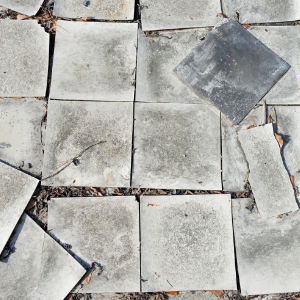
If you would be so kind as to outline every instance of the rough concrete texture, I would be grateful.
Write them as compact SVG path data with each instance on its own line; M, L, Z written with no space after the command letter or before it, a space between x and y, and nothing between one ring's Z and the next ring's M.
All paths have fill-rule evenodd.
M48 107L47 129L42 184L53 186L67 186L71 185L76 186L121 187L130 187L130 181L132 144L133 110L133 103L123 103L72 101L64 101L50 100Z
M134 16L134 12L135 0L118 0L112 1L108 0L100 1L99 0L95 1L69 0L55 0L54 11L53 11L55 16L70 18L79 18L85 16L92 19L117 20L133 20Z
M39 181L36 179L1 162L0 163L0 208L1 206L0 215L0 254L4 248L18 221L26 207Z
M0 160L4 161L16 167L20 167L24 170L32 174L37 175L41 174L43 162L43 151L41 129L42 118L45 116L46 110L46 102L44 101L31 98L13 99L6 98L4 99L0 99L0 126L1 130L0 143Z
M203 27L214 26L218 21L217 14L221 12L220 0L206 0L183 2L179 0L167 0L163 1L157 0L141 0L141 11L142 29L146 31L181 28Z
M134 86L136 62L137 30L137 23L107 23L58 21L57 26L54 57L50 97L57 99L85 100L126 101L134 101Z
M293 212L280 218L274 217L266 220L262 219L255 206L252 210L247 209L248 205L252 205L252 200L244 198L232 200L232 206L235 241L236 252L242 296L259 294L280 293L296 292L300 290L299 278L300 274L300 259L299 255L300 239L299 229L300 211Z
M297 210L298 206L296 202L293 187L287 172L282 161L279 146L275 138L273 128L273 124L268 124L266 125L246 130L240 131L238 135L250 169L249 180L260 214L262 218L267 218L279 215L285 213Z
M300 2L297 0L287 0L283 1L265 0L222 0L224 13L231 18L237 19L241 23L258 23L277 22L294 21L300 19Z
M0 0L0 5L12 10L16 11L29 16L35 15L38 11L43 3L43 0Z
M88 293L115 292L140 292L140 265L139 242L139 205L134 196L128 197L116 196L118 197L90 198L64 198L52 199L49 203L49 228L54 235L62 242L71 245L71 250L83 261L86 266L94 262L102 268L102 273L94 272L89 285L83 287L79 292Z
M291 68L271 90L264 98L268 104L300 104L300 62L298 54L300 50L300 40L294 37L300 36L300 26L256 26L250 27L249 31L268 47L292 66Z
M202 104L191 104L135 103L134 155L133 158L134 162L132 178L132 186L146 188L180 189L205 190L222 190L221 179L220 142L220 117L211 110L207 105Z
M0 89L0 97L44 97L46 93L48 70L49 42L49 36L39 24L36 20L0 20L0 80L1 84Z
M235 124L239 124L251 110L279 80L289 69L291 66L282 59L258 40L248 31L236 21L228 19L223 19L206 37L173 71L183 80L183 82L198 95L202 95L214 106L218 109Z
M208 29L189 29L180 31L165 31L157 35L146 36L140 29L138 35L138 50L137 71L136 94L136 101L143 102L199 103L205 102L197 96L184 85L180 81L172 72L175 67L182 61L210 30Z
M164 291L209 290L236 289L236 281L231 208L231 195L194 195L192 196L142 196L140 203L141 225L141 264L142 292Z

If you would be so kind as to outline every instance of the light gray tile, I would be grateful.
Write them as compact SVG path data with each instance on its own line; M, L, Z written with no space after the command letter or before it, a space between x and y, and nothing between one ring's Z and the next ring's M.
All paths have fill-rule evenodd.
M43 0L0 0L0 5L20 13L30 16L35 15L38 11L43 3Z

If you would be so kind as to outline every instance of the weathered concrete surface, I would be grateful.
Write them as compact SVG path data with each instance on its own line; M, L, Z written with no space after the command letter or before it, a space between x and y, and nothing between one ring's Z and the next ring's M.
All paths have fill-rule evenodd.
M300 4L298 0L287 0L283 1L265 0L222 0L224 13L231 18L239 19L239 23L258 23L277 22L294 21L300 19Z
M10 9L21 13L30 16L35 15L38 11L43 3L43 0L0 0L0 5Z
M137 30L137 23L106 23L57 21L57 26L51 88L50 97L57 99L85 100L126 101L134 101L134 86L136 62Z
M49 36L44 30L41 25L38 24L36 20L0 20L0 83L0 97L44 97L46 93L48 70L49 42Z
M202 104L191 104L135 103L134 156L134 164L132 178L132 187L175 189L210 190L222 190L221 179L220 142L220 120L219 115L215 114L207 105Z
M42 171L43 159L43 148L41 140L41 127L42 119L46 112L46 102L44 101L31 98L13 99L6 98L4 99L0 99L0 126L1 130L0 141L0 160L4 161L16 167L20 167L25 170L35 175L39 175Z
M138 51L137 70L136 93L136 101L143 102L199 103L205 102L197 96L180 81L172 72L175 67L182 61L210 30L208 29L189 29L178 31L165 31L159 35L154 35L146 36L140 29L138 32Z
M68 0L56 0L55 3L53 12L55 16L70 18L79 18L85 16L93 19L116 20L134 20L134 12L135 0L118 0L112 1L108 0L100 1L90 1Z
M218 109L235 124L239 124L253 108L290 68L290 65L259 41L248 31L236 21L228 19L223 19L206 37L174 70L187 86L191 88L196 94L204 96L210 103Z
M141 224L141 264L142 292L163 291L206 290L236 289L236 281L231 210L231 195L195 195L193 196L142 196L140 204Z
M300 50L300 40L296 37L300 35L300 26L255 26L249 28L249 31L273 51L281 57L292 66L292 67L270 91L264 98L268 104L300 104L300 62L298 54Z
M275 138L273 128L273 124L268 124L266 125L246 130L240 131L238 135L250 169L249 180L260 214L262 218L267 218L290 212L298 209L298 206L296 202L293 188L286 169L283 164L278 143Z
M47 129L42 184L45 185L66 186L70 185L77 186L125 187L130 187L130 181L132 144L133 110L133 103L122 103L74 101L64 101L50 100L48 107ZM79 155L78 161L71 162Z
M0 254L4 247L15 227L18 221L26 207L39 181L36 179L1 162L0 163L0 208L1 206L0 215Z
M252 204L252 199L232 199L232 206L236 253L242 295L248 295L278 293L296 292L300 290L299 275L300 277L300 259L299 255L300 239L299 229L300 211L298 211L284 215L280 218L274 217L267 220L262 219L255 206L251 212L247 207Z
M119 292L140 292L140 265L139 242L139 205L134 196L128 197L119 197L87 198L66 198L52 199L49 203L49 228L53 234L63 242L72 246L71 250L87 265L95 261L102 268L103 272L98 276L95 271L88 286L83 287L80 291L84 293Z
M221 12L220 0L206 0L183 2L179 0L167 0L163 1L157 0L141 0L141 9L142 29L145 31L181 28L203 27L214 26L218 21L217 14Z

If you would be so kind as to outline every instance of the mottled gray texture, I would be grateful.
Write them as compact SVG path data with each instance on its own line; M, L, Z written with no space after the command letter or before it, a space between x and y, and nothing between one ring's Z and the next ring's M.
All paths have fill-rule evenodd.
M124 103L73 101L64 101L50 100L48 108L47 128L42 185L66 186L70 185L81 186L122 187L129 187L130 183L132 140L133 114L133 103ZM81 153L83 154L79 158L79 164L75 165L72 160ZM104 141L106 143L95 144Z
M207 290L236 289L236 281L232 225L231 208L231 195L194 195L192 196L142 196L140 202L141 224L141 271L143 292L162 291Z
M269 124L246 130L240 131L238 135L250 169L249 180L260 214L262 218L267 218L293 211L298 209L292 185L287 172L283 164L278 143L275 138L273 130L273 124Z
M220 142L220 117L211 110L207 105L201 104L191 104L135 103L135 109L134 150L134 164L132 178L132 187L175 189L210 190L222 190L221 179Z
M25 170L35 175L39 175L42 171L43 159L43 147L41 141L41 127L42 119L46 112L45 101L30 98L14 99L4 98L6 99L0 99L0 126L1 130L0 137L0 160L4 161L16 167L20 167Z
M43 3L43 0L0 0L0 5L10 9L21 13L30 16L35 15L38 11Z
M208 29L190 29L179 31L165 31L158 36L154 35L147 36L139 29L138 36L138 50L137 71L136 94L136 101L143 102L200 103L205 102L197 96L180 81L172 72L175 67L182 61L210 30Z
M141 10L142 28L144 31L180 28L204 27L213 26L218 22L217 14L221 12L220 0L194 0L190 1L172 0L167 0L163 1L159 0L141 0Z
M76 0L55 0L54 10L53 12L55 16L71 18L79 18L85 16L93 19L116 20L133 20L134 16L134 12L135 0L94 0L90 1Z
M137 30L137 23L107 23L58 21L56 34L54 58L50 97L57 99L85 100L124 101L134 101L134 85L136 62Z
M280 218L274 217L267 220L262 219L256 208L251 211L245 207L252 205L252 199L232 199L233 220L236 252L242 296L260 294L279 293L298 292L300 288L299 275L300 277L300 258L299 254L300 240L299 228L300 226L300 211L293 212Z
M49 35L45 32L43 27L35 20L0 20L0 97L44 97L46 93L48 70L49 42Z
M205 38L173 71L183 80L183 82L197 94L203 96L226 116L235 124L239 124L251 110L291 67L282 59L258 40L248 31L236 21L228 19L223 19Z
M103 272L98 276L96 271L92 276L91 280L88 286L83 287L80 291L86 293L117 292L140 292L140 265L139 242L139 205L134 196L126 197L120 197L86 198L66 198L52 199L49 203L49 229L61 242L69 244L72 246L71 250L88 266L90 263L95 262L103 267Z
M256 23L279 22L292 21L300 19L300 2L297 0L222 0L224 13L231 18L239 19L239 23Z
M5 246L18 221L26 207L39 181L36 179L1 162L0 163L0 208L0 254Z

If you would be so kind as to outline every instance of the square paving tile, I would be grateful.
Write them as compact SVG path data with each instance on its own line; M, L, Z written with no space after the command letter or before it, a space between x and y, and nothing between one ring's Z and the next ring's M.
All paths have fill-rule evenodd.
M53 12L55 16L70 18L78 18L86 16L92 19L117 20L133 20L134 16L135 0L120 0L112 1L108 0L100 1L89 1L67 0L55 0L54 8Z
M231 208L231 195L205 195L183 196L142 196L140 204L141 224L141 264L142 292L167 291L198 290L207 290L236 289L236 281L232 223Z
M144 31L148 31L179 28L180 29L185 28L214 26L218 21L217 14L221 12L220 0L203 0L183 2L179 0L167 0L163 1L157 0L141 0L141 13L142 27Z
M290 65L253 36L253 35L237 22L229 19L223 19L206 37L174 70L187 86L191 88L196 94L204 96L212 105L218 109L230 120L235 124L239 124L253 108L279 80L289 69Z
M85 100L124 101L134 101L134 86L136 62L137 30L137 23L131 23L79 22L61 21L57 21L57 27L52 77L50 96L56 99Z
M204 103L204 100L201 99L185 86L181 82L178 77L173 74L173 70L190 52L211 29L192 29L176 31L165 31L158 35L154 34L146 36L140 29L138 35L138 51L137 70L136 93L136 101L143 102L160 102L183 103Z
M252 205L252 200L244 198L232 200L232 206L235 241L238 268L242 295L246 296L248 295L278 293L298 292L300 288L299 278L300 274L300 258L299 254L300 240L299 228L300 212L299 210L279 218L275 217L266 220L262 219L255 206L252 210L246 208Z
M273 124L269 124L246 130L240 131L238 135L250 169L249 180L260 214L262 218L267 218L294 211L298 209L292 185L286 169L284 166L280 153L280 149L274 135Z
M46 93L48 70L49 42L49 35L45 32L43 27L38 24L36 20L0 20L0 80L1 84L0 89L0 97L44 97Z
M42 184L53 186L87 186L110 187L130 187L132 143L133 115L133 103L119 102L112 103L108 102L64 101L50 100L48 107L47 127L46 136L45 153L43 169L43 177Z
M31 197L34 192L39 181L36 179L20 171L1 162L0 163L0 188L1 192L0 197L0 208L1 206L0 215L0 253L2 252L19 219L26 207Z
M90 283L79 291L86 293L117 292L140 292L140 264L139 241L139 205L134 196L128 197L120 197L66 198L52 199L49 203L49 228L54 235L62 242L71 245L71 249L87 266L94 261L102 268L103 272L98 276L96 272L92 276Z
M31 16L36 14L40 8L43 3L43 0L21 0L23 1L17 0L0 0L0 5L10 9L14 11L19 12L26 15Z
M33 98L13 99L6 98L4 99L0 99L0 126L1 130L0 143L0 160L4 161L16 167L20 167L25 170L35 175L39 175L42 171L43 159L43 152L41 128L42 119L46 112L45 101L39 100Z
M181 189L204 190L222 190L221 179L220 134L220 117L211 110L207 105L202 104L191 104L135 103L134 154L133 158L134 162L132 177L132 186L144 188Z

